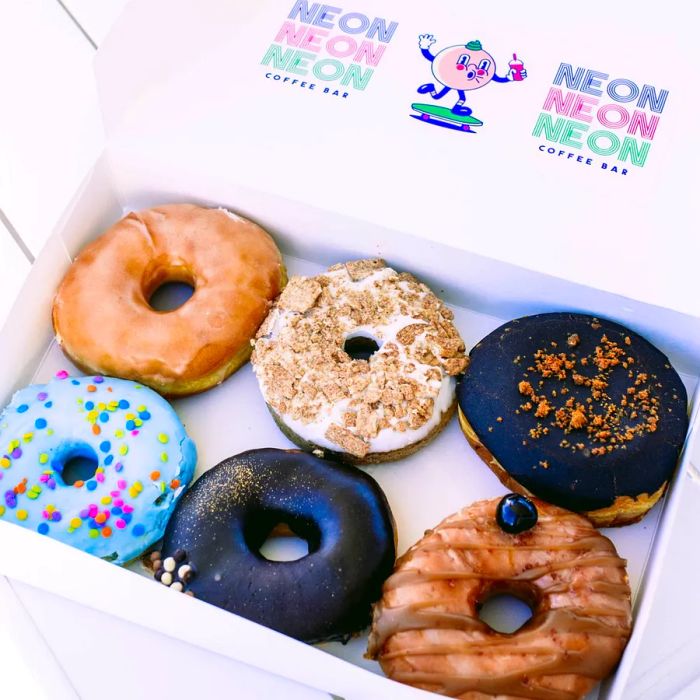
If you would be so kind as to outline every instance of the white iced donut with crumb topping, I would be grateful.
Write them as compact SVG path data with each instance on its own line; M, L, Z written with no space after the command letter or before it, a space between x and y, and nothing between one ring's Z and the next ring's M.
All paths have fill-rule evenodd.
M317 277L292 277L256 336L252 362L264 398L280 428L293 441L306 449L327 451L352 463L372 463L401 458L423 446L443 428L455 409L455 377L464 371L468 363L463 342L453 322L453 314L426 286L407 273L398 273L381 260L360 260L333 266Z

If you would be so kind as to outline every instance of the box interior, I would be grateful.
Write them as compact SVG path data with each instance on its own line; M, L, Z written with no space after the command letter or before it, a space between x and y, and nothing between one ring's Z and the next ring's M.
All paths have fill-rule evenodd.
M141 185L150 175L142 172L130 188L123 186L127 179L121 171L121 189L116 184L108 157L101 158L59 228L39 258L2 335L7 365L18 369L1 376L0 396L5 402L19 385L46 381L59 369L72 369L54 341L49 318L52 295L71 258L90 240L127 211L170 201L190 201L225 207L255 219L273 233L285 256L290 274L315 274L331 263L366 256L381 256L399 270L409 270L424 280L453 307L457 324L468 348L503 322L523 314L568 308L596 313L629 325L655 342L680 371L691 398L697 393L699 359L697 319L493 260L344 217L221 182L196 184L188 197L184 187L153 190ZM504 487L469 447L454 419L432 444L405 460L367 468L385 490L397 523L399 554L447 515L476 500L506 493ZM270 418L249 365L244 367L220 386L201 395L174 401L174 405L199 451L197 476L229 455L257 447L292 447ZM638 596L665 503L663 499L639 524L604 531L627 561L633 595ZM318 648L370 671L381 674L377 663L363 659L367 635L361 635L346 645L331 642ZM330 657L314 649L312 666L318 678L334 675ZM309 681L309 671L284 669L276 659L255 662L296 679ZM166 609L182 609L182 603L155 582L153 596L160 596ZM238 618L213 608L210 618L225 626L244 623ZM340 686L346 695L367 681L350 672ZM124 614L105 597L91 603L120 617ZM204 635L182 635L219 652L216 642ZM61 554L65 547L44 539L41 547ZM100 575L118 585L122 573L109 570ZM19 577L31 575L17 562ZM290 649L299 649L298 643L283 638ZM139 563L129 568L145 574ZM37 541L38 535L22 533Z
M257 221L276 237L292 273L313 273L336 261L380 255L398 269L413 271L452 306L468 347L505 320L536 312L569 309L599 314L630 326L660 347L682 374L691 397L696 396L700 369L700 319L677 310L698 310L688 285L697 262L698 241L686 235L700 205L692 189L695 162L681 138L692 131L697 94L687 88L692 69L682 53L694 40L692 22L680 28L674 14L647 12L655 20L626 32L630 14L643 13L638 2L605 7L605 23L600 12L555 6L533 18L530 6L499 8L454 2L428 18L422 5L377 0L372 10L402 24L370 91L347 103L309 100L303 93L283 93L265 79L261 59L292 4L266 0L245 4L203 0L188 4L147 0L129 5L97 56L98 81L108 137L107 149L88 176L36 262L0 336L4 363L0 378L0 400L4 406L16 389L69 366L54 343L49 314L54 290L79 249L129 210L177 200L227 207ZM362 656L364 639L322 646L323 653L56 542L2 522L3 573L112 614L346 698L419 697L424 693L384 680ZM541 158L531 132L559 62L564 60L670 89L671 96L648 167L631 178L613 180ZM469 142L432 131L408 117L417 85L431 77L416 45L418 33L435 32L442 46L471 40L461 29L477 32L499 59L515 49L526 61L530 75L523 84L479 92L478 107L490 130ZM452 511L478 498L503 494L504 488L468 447L454 420L434 443L407 460L368 469L386 490L397 521L400 552ZM268 415L248 366L203 396L176 401L176 408L199 447L198 474L226 456L256 446L289 446ZM663 542L673 535L672 509L687 459L681 463L673 491L636 526L606 531L628 563L636 601L649 604L654 592L648 562L656 572L663 563ZM471 163L481 170L484 196L473 193ZM636 243L630 246L608 248L611 231ZM638 46L663 44L666 61ZM597 280L597 289L566 280ZM158 27L159 52L153 51L153 27ZM633 633L624 665L643 627ZM601 694L621 695L621 685ZM693 426L697 425L698 401L694 401ZM601 289L633 294L639 301Z

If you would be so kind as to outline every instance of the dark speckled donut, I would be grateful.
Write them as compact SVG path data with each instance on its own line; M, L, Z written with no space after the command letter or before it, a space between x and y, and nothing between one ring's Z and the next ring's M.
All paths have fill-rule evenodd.
M305 642L345 639L370 623L370 605L380 597L382 584L392 571L395 558L394 521L383 493L373 478L355 468L332 463L297 450L257 449L231 457L206 472L183 497L167 526L162 547L163 561L186 562L181 586L198 598ZM283 523L308 543L309 555L290 562L267 561L258 551L272 530ZM179 576L177 568L169 579Z
M478 343L470 354L470 366L457 391L461 426L471 444L507 487L587 515L598 526L624 525L640 519L662 494L675 467L688 425L686 389L665 355L639 335L612 321L575 313L550 313L521 318L503 325Z

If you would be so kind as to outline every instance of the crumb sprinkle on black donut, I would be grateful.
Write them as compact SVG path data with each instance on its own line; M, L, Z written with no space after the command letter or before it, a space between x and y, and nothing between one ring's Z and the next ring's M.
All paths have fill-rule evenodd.
M505 324L483 339L470 353L470 367L458 389L461 424L473 446L507 486L589 515L597 524L609 525L635 521L659 499L675 466L688 426L686 389L667 357L642 337L617 323L581 314L553 313L520 318Z

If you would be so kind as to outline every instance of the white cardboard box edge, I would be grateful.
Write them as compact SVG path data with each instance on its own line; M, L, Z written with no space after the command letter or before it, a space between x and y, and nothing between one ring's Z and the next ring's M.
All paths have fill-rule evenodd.
M5 523L0 523L0 541L6 554L0 562L0 569L4 574L104 611L227 655L238 660L288 677L299 682L350 697L374 697L391 691L393 698L420 692L403 686L385 686L389 681L325 654L326 663L318 664L318 651L205 604L178 596L168 599L161 588L137 576L53 541ZM28 289L43 287L43 304L50 302L59 268L68 266L68 258L61 230L56 230L27 281ZM109 176L106 162L102 161L86 180L63 221L67 227L83 216L81 205L91 188L103 188ZM46 343L51 337L51 330L37 304L31 314L21 301L12 312L18 323L10 324L14 332L22 323L32 325ZM7 347L14 347L18 358L27 345L14 333L7 340ZM657 570L663 557L662 542L656 542L653 566ZM679 490L679 478L685 474L687 459L683 459L675 479L674 491ZM625 679L622 675L611 682L610 693L621 693L620 684ZM213 629L230 631L230 638L210 637L208 632ZM635 647L633 635L629 653L625 655L622 671L628 666ZM671 498L666 505L665 518L669 517L678 498ZM273 661L272 646L280 650L281 655ZM256 650L255 639L260 639L264 654ZM106 584L92 589L90 583L103 580ZM102 191L105 202L116 200ZM568 284L559 280L552 280L557 287ZM45 265L54 270L47 279ZM131 609L124 608L125 600L131 601ZM649 599L653 591L647 590L645 600ZM180 625L185 616L191 623ZM57 264L57 256L63 260L63 266ZM233 643L239 637L248 641ZM87 222L83 221L81 227L84 233ZM33 557L22 556L31 550ZM92 207L96 216L100 207ZM198 625L195 620L209 622ZM665 542L671 536L670 527ZM698 407L693 416L697 420ZM648 610L648 603L640 609ZM69 560L74 566L65 566Z
M62 546L52 541L44 540L40 542L38 537L21 529L8 527L4 523L0 531L0 536L7 545L8 551L13 550L17 554L12 563L14 567L21 559L26 546L37 552L42 551L47 558L46 562L68 558L75 562L78 569L94 571L97 578L106 577L116 580L117 576L132 577L129 572L115 572L102 562L96 561L88 561L82 553L71 551L67 555ZM67 266L69 259L60 233L56 233L49 241L37 264L36 270L49 275L44 279L45 291L52 290L56 286L50 287L55 278L60 278L60 269L56 262L56 258L61 258ZM399 693L407 692L406 697L415 696L417 692L394 685L386 686L387 681L345 664L335 659L327 665L338 670L337 676L330 672L328 680L335 682L338 678L343 676L347 673L355 678L360 685L364 684L363 677L368 677L367 683L378 689L385 690L395 696ZM21 328L18 334L22 335L23 317L28 318L29 322L38 317L37 307L46 304L46 293L39 299L39 295L27 293L19 301L11 315L12 325L9 320L1 337L6 338L11 324L13 329ZM40 565L37 569L23 571L21 567L8 571L8 575L13 575L22 580L26 580L25 577L30 578L33 585L50 588L50 577L44 577L45 571ZM139 590L138 595L145 596L144 600L161 596L158 607L163 606L161 611L172 610L169 603L158 587L152 586L147 589L148 583L144 581L137 584L138 577L133 577L133 590ZM104 602L97 601L86 591L82 591L79 587L75 587L69 579L59 585L60 594L70 597L78 595L77 591L86 593L81 602L102 606ZM254 637L258 634L262 635L265 644L268 644L274 634L266 630L256 632L250 627L251 623L229 615L231 626L237 629L244 629ZM668 527L664 528L664 539L655 543L655 553L653 567L657 570L663 555L662 545L671 535L671 520ZM289 670L290 676L298 675L316 682L318 667L312 673L310 668L303 669L303 664L298 666L295 662ZM26 347L22 350L17 343L11 343L17 350L15 356L19 359L20 355L24 355L22 362L24 367L29 368L37 359L27 352ZM173 605L181 606L188 605L194 610L198 605L200 610L204 609L199 601L191 603L172 600ZM672 497L666 505L665 519L668 517L678 498ZM617 688L623 681L622 675L618 684L617 676L613 684L611 693L622 692L622 688ZM678 480L684 472L684 468L681 464L676 480L674 492L679 492L678 485ZM621 671L630 666L630 655L626 654ZM223 615L220 611L212 609L206 613L197 613L203 615ZM109 604L106 609L113 614L124 615ZM296 646L298 643L285 639L278 643L286 649L286 642ZM243 660L247 659L248 649L240 649L235 652L243 655ZM36 282L38 273L33 270L30 279ZM309 664L313 668L315 657L313 655L309 655ZM694 320L687 317L685 318L691 328L694 324ZM32 286L29 279L24 291L30 291ZM301 651L303 645L298 648L301 656L306 657L306 650ZM182 630L173 630L174 636L182 635ZM47 338L50 334L50 328L47 328L43 336ZM73 204L79 203L81 197L77 196ZM11 387L7 384L0 389L7 390ZM259 664L260 660L256 655L255 665ZM648 608L643 601L641 610ZM132 590L132 585L129 581L127 588ZM33 308L27 310L27 303ZM648 600L650 595L646 595L644 600ZM97 574L98 566L102 567ZM613 295L603 295L609 298ZM653 579L649 579L650 586ZM156 629L164 630L160 626ZM353 671L346 671L349 667ZM138 619L133 620L139 624ZM313 681L310 685L316 685ZM327 688L333 688L330 684ZM70 219L70 208L68 217ZM58 230L62 230L61 225ZM509 266L514 270L514 266Z

